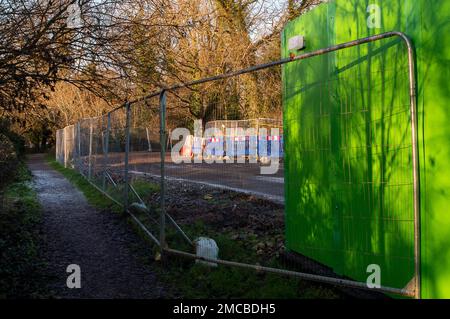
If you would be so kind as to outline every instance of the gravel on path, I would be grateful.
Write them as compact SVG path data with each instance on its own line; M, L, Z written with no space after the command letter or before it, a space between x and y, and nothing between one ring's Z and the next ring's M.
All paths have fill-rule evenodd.
M165 297L167 289L157 278L151 249L133 230L123 216L106 211L101 211L91 206L87 201L84 195L59 173L50 168L42 154L36 154L29 157L28 165L33 174L34 180L33 184L43 209L42 231L45 239L42 248L47 267L46 272L49 279L49 288L53 297L58 298L99 298L103 299L118 298L144 299ZM70 273L66 272L67 267L72 264L79 265L81 270L81 289L68 289L66 282Z

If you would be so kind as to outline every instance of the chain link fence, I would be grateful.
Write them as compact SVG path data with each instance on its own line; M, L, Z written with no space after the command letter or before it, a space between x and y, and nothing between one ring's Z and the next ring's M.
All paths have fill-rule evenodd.
M368 289L365 282L353 280L338 274L324 264L291 251L286 252L286 234L304 231L305 224L316 237L326 231L308 220L286 220L285 206L285 156L284 133L292 127L283 127L281 115L266 119L254 116L278 107L274 101L281 101L281 96L275 96L272 101L262 103L258 97L263 90L267 90L264 81L269 76L281 76L280 65L399 35L388 33L330 48L212 78L181 84L127 104L101 117L80 120L77 124L56 132L56 160L65 166L74 168L86 177L92 184L125 209L157 245L164 256L178 255L213 265L227 265L292 276L336 285ZM321 117L302 128L298 143L301 156L318 156L318 161L330 155L331 149L339 147L339 142L324 135L324 120L329 121L331 115L342 121L342 137L346 138L349 129L360 130L355 108L350 100L341 98L347 94L342 93L336 110L324 110L321 101L315 101ZM368 153L379 154L388 149L391 142L372 137L368 139L353 140L354 146L340 152L353 162L364 161ZM415 182L409 174L417 168L411 164L416 145L405 142L399 164L409 178L407 187L400 189L408 203L401 209L413 211L412 188ZM402 256L382 256L405 270L414 278L418 277L417 254L417 228L414 243ZM334 180L329 187L340 186L334 192L341 194L350 181L358 185L374 183L374 179L354 179L344 174L341 180ZM417 295L418 287L388 286L375 287L380 291L410 296ZM342 227L345 238L352 238L351 222L358 214L371 221L379 218L373 214L366 215L355 206L355 212ZM394 114L384 114L384 105L379 105L379 120L369 122L369 134L380 129L382 121L392 121ZM353 256L378 254L369 245L347 245ZM311 179L308 183L309 191L298 196L309 196L314 186L313 179L322 173L317 167L311 167ZM299 91L312 87L326 90L330 83L306 83ZM360 207L375 207L373 198L368 195L359 200L366 203ZM401 111L407 118L416 106L407 104ZM285 124L295 127L302 124L285 118ZM311 213L320 214L325 207L316 206ZM408 223L417 224L417 216L408 217ZM414 133L409 122L405 137ZM314 241L314 249L321 250L320 241ZM353 164L343 161L344 168ZM194 123L194 117L203 119ZM335 78L347 76L345 72ZM364 87L351 89L363 91Z

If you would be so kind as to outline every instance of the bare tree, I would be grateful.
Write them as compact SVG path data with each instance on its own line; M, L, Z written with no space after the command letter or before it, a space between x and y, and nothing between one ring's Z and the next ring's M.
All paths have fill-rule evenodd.
M271 0L51 0L0 0L0 111L2 116L14 117L24 131L36 126L50 127L45 122L57 125L72 123L83 116L89 116L111 109L114 104L151 92L176 82L184 82L234 70L278 58L280 54L279 34L287 21L320 2L319 0L288 1L283 5ZM274 69L184 90L172 96L171 111L174 121L198 118L205 120L221 118L236 119L267 115L281 117L281 79L279 67ZM26 110L28 116L19 115ZM101 102L95 96L106 102Z

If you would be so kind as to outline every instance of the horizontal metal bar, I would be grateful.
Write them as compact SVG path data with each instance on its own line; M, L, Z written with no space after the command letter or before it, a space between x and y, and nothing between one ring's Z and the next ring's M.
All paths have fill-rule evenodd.
M296 277L301 279L318 282L349 287L358 289L388 293L410 297L414 297L414 292L411 292L405 289L401 289L381 286L380 288L369 288L365 283L349 280L305 273L256 265L217 259L208 258L185 252L169 248L161 248L167 253L193 259L230 266L252 269L257 271L277 274Z

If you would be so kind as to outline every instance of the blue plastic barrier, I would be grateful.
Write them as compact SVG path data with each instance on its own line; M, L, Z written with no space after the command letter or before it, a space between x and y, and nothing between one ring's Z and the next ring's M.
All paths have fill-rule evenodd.
M223 156L224 152L224 147L223 149L224 143L224 139L222 138L214 137L212 138L207 138L206 140L205 151L205 155L208 156Z
M244 136L239 136L235 138L236 154L236 156L246 156L247 154L246 152L247 148L247 144L246 137Z
M250 156L257 157L258 155L258 138L255 134L254 136L247 136L246 139L246 156Z
M237 137L215 138L210 138L206 139L205 152L205 156L221 156L236 157L240 156L245 157L251 156L260 157L283 158L283 136L235 136ZM196 154L202 148L198 148L194 139L193 153ZM276 143L278 147L278 151L272 152L272 146ZM253 144L253 147L249 147Z
M260 136L258 142L258 156L261 157L282 158L283 156L283 136ZM272 148L273 144L278 146L278 150L273 152L272 153Z
M237 156L236 147L236 137L226 137L225 141L225 145L226 144L224 149L225 153L226 156L233 157Z
M192 148L192 152L194 156L198 156L202 155L203 151L203 139L200 137L194 137L193 146Z

